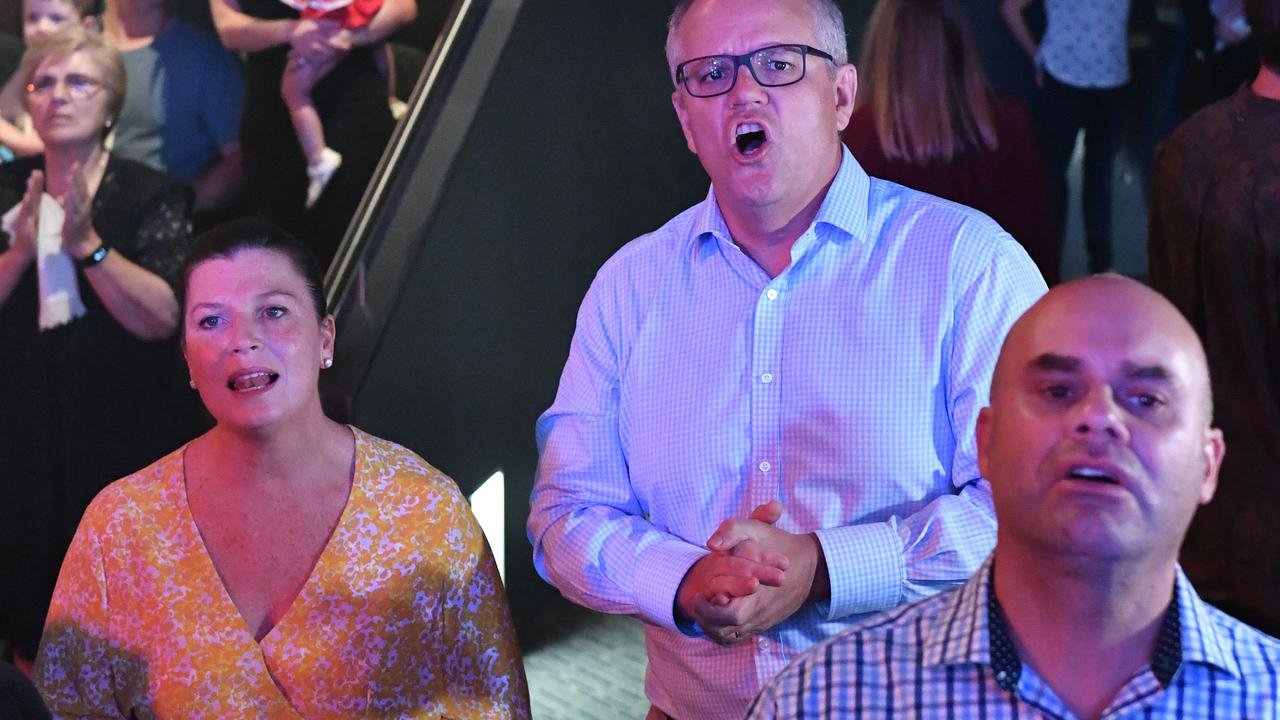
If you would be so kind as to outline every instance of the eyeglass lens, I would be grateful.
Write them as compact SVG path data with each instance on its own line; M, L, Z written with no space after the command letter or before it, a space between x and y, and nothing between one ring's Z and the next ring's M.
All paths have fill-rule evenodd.
M805 70L805 53L803 47L788 45L766 47L743 56L712 56L689 61L681 66L686 88L692 95L702 97L718 95L727 92L735 85L738 65L747 65L756 82L763 86L780 86L795 83L803 78Z
M67 95L76 100L84 99L100 86L100 82L93 78L76 73L72 73L65 76L61 81L65 83ZM52 93L59 82L59 78L52 76L46 75L35 78L28 86L28 92L37 95L48 95Z

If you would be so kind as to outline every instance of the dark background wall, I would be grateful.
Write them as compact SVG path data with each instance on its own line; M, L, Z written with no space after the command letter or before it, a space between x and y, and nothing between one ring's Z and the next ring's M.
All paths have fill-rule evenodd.
M517 617L526 618L545 591L532 573L530 548L523 532L536 457L532 431L536 417L552 401L571 335L577 307L598 266L628 239L654 228L706 194L706 176L685 146L669 100L671 89L662 54L667 6L656 2L611 3L529 0L524 4L466 139L436 215L357 401L356 418L365 428L409 445L450 475L467 491L500 468L508 481L507 583Z

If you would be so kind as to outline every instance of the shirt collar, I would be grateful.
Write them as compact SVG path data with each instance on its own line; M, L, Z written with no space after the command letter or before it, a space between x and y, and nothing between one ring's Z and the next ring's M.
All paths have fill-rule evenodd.
M853 238L865 240L868 236L870 178L846 147L841 143L841 163L836 175L814 219L813 227L827 226L836 230L832 238ZM714 184L709 190L706 198L694 216L689 235L689 252L695 255L705 239L716 238L726 242L732 242L731 234L718 205Z
M1001 607L992 590L993 556L989 556L975 574L955 592L935 619L925 642L924 664L928 666L966 664L990 665L998 685L1011 692L1020 678L1022 665L1011 636ZM1179 567L1176 573L1174 597L1161 625L1151 663L1152 672L1161 684L1167 686L1183 662L1212 665L1238 677L1242 676L1239 663L1228 650L1227 639L1222 637L1207 608Z
M1239 660L1231 649L1231 638L1224 635L1214 618L1210 609L1200 597L1180 567L1177 567L1175 599L1180 607L1181 645L1182 661L1211 665L1221 669L1236 677L1242 677L1243 673Z
M1280 113L1280 100L1264 97L1254 92L1251 87L1251 83L1245 82L1228 100L1233 118L1239 121L1260 116L1264 118L1273 119L1275 113Z

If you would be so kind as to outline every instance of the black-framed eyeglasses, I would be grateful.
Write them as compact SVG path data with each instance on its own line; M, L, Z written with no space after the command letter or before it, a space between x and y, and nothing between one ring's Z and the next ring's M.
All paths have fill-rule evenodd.
M676 69L676 78L690 94L696 97L713 97L727 93L735 86L739 67L746 66L757 83L762 86L775 87L795 84L805 77L806 55L813 55L834 62L832 55L805 44L780 44L760 48L741 55L719 55L696 58L679 64Z

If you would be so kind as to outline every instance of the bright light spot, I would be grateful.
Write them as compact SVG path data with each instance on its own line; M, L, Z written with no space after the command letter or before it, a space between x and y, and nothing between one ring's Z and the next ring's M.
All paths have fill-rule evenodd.
M505 481L503 472L499 471L491 476L472 493L469 499L472 507L472 511L487 539L495 559L500 574L505 585Z

